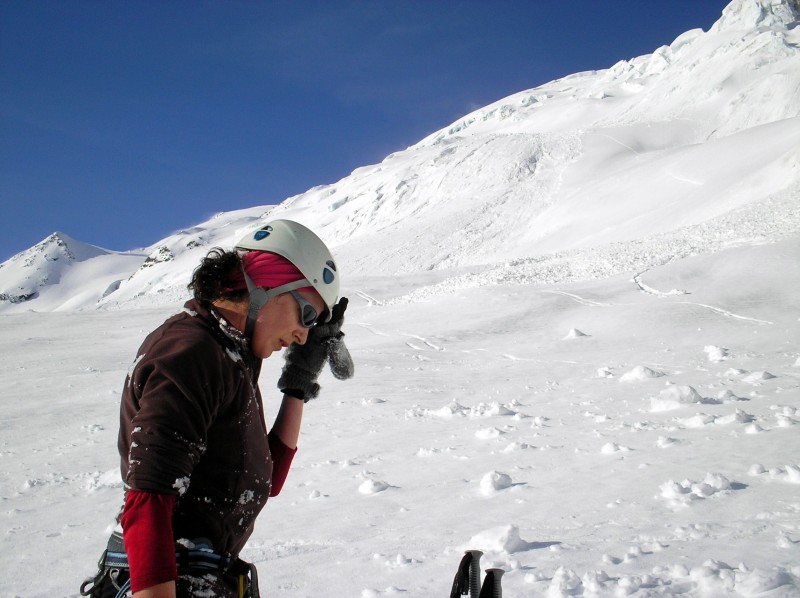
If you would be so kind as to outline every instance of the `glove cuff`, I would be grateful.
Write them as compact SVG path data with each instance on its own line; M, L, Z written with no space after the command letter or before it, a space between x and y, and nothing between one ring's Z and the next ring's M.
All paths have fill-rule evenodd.
M316 383L315 376L313 378L307 371L288 363L283 369L282 374L278 381L278 388L284 393L307 402L312 399L318 397L320 390L320 386Z

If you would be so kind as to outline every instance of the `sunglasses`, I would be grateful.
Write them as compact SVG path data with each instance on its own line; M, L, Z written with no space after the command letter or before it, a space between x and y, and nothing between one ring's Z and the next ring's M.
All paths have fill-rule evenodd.
M305 328L311 328L317 325L320 314L317 311L312 304L307 301L296 291L293 290L288 292L296 301L300 309L300 323Z

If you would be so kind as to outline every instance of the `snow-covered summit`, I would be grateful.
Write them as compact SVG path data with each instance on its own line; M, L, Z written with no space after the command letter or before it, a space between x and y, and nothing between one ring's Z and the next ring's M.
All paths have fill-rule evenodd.
M732 245L774 241L800 232L800 144L800 36L798 0L733 0L708 33L696 28L650 54L622 61L603 70L578 73L512 95L473 112L377 164L360 168L336 183L311 189L274 207L260 206L237 212L223 212L207 222L152 244L130 269L116 274L117 283L93 307L172 302L183 298L192 269L211 245L231 246L242 232L276 216L295 219L318 231L338 256L345 282L359 276L387 276L430 271L448 288L510 282L552 281L599 277L631 272ZM46 309L41 292L23 304L0 300L0 310ZM0 293L19 285L0 269Z
M83 261L109 252L102 248L75 240L65 233L56 231L36 245L14 257L11 261L23 260L28 268L39 268L43 262L56 262L60 260L75 262Z
M0 277L2 277L2 289L0 289L0 301L13 304L28 301L38 296L40 289L60 282L64 274L77 263L83 262L111 253L101 248L78 241L61 232L55 232L41 242L0 264Z
M723 11L721 18L713 26L710 31L715 32L727 29L735 29L744 30L759 27L785 27L797 22L800 17L800 1L796 0L733 0Z

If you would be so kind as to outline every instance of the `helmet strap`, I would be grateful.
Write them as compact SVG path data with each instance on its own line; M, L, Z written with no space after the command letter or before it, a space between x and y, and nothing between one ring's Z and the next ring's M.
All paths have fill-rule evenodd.
M305 278L270 289L265 289L256 285L242 267L243 274L249 293L249 304L244 333L246 338L251 341L257 319L258 313L268 300L279 295L304 287L310 286L312 284Z

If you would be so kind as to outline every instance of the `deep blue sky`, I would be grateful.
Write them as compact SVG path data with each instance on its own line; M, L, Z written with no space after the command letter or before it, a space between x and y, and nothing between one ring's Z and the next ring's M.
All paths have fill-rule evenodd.
M197 0L1 0L0 11L0 262L58 230L107 249L126 250L149 245L178 229L196 224L217 212L277 202L317 185L335 182L360 166L376 163L475 109L511 94L575 72L610 67L619 60L647 54L691 28L709 29L727 3L723 0L370 0L278 1Z

